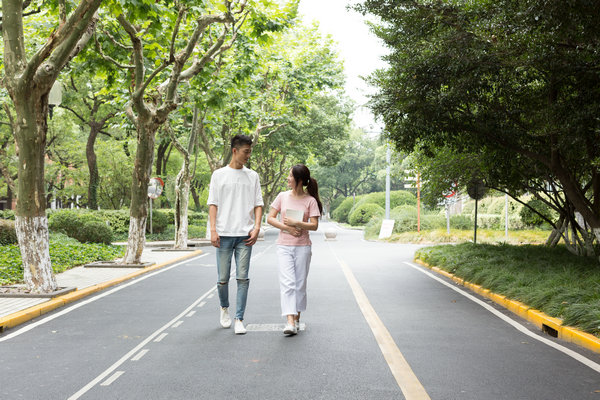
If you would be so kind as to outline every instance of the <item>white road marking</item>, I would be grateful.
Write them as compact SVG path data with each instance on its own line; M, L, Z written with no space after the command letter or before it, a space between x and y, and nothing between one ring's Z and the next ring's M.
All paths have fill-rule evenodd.
M215 293L212 294L206 298L210 299L213 298L214 294Z
M169 267L164 268L152 273L147 274L133 279L131 282L123 284L113 289L100 294L78 303L52 315L30 324L20 329L1 338L0 341L1 342L11 339L48 322L88 304L117 292L125 288L136 284L144 280L167 271L194 260L208 255L210 253L206 253L196 257L182 261Z
M112 376L102 383L99 385L104 386L108 386L114 382L116 380L122 375L126 372L124 371L116 371Z
M184 321L182 320L180 320L178 321L172 325L172 328L176 328L180 326L182 324L183 324Z
M165 332L166 333L163 333L154 340L154 342L160 342L169 334Z
M136 355L132 358L131 357L131 361L139 361L143 356L149 352L149 349L143 349Z
M406 264L448 287L484 308L502 320L511 325L519 331L530 337L555 349L569 356L587 366L595 371L600 373L600 364L593 361L570 349L532 332L520 323L504 314L485 302L463 290L447 282L441 278L426 270L414 264L407 262L403 262Z
M192 311L185 316L188 317L188 318L193 316L196 312L195 310L193 311Z
M127 353L111 366L70 397L67 400L73 400L78 399L104 379L121 365L131 358L135 354L164 331L170 327L179 320L199 303L216 290L216 286L213 286L212 288L195 301L190 306L166 324L150 335L143 341Z
M206 303L205 301L201 302L197 307L199 308L203 307Z

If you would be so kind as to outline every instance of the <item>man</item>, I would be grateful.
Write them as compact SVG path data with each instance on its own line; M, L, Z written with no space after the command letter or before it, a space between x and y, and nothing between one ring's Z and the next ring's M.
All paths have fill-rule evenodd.
M232 156L230 164L212 173L208 197L211 244L217 248L218 290L221 309L220 314L220 323L224 328L228 328L232 325L229 313L229 294L228 285L230 277L231 260L234 254L236 262L237 296L237 305L234 329L236 334L245 334L246 330L243 322L249 283L249 264L251 256L252 247L256 242L260 229L263 210L263 201L258 174L244 166L248 161L252 152L252 139L245 135L236 135L231 139Z

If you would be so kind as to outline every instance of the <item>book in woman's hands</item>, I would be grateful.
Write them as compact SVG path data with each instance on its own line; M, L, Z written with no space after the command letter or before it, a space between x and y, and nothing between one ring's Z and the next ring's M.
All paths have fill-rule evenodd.
M286 217L292 219L299 221L303 221L304 212L300 210L290 209L286 209Z

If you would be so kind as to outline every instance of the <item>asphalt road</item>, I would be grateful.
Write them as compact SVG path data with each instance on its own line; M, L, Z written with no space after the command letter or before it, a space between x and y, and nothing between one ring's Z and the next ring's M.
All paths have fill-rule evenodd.
M62 309L0 335L0 399L428 399L573 399L600 399L600 356L561 342L533 329L528 323L442 279L411 262L417 246L366 242L358 231L341 230L336 241L325 242L322 229L313 234L313 258L308 284L308 311L301 316L306 328L293 338L281 334L284 320L280 315L275 230L267 232L265 240L254 246L250 272L250 288L245 319L249 332L242 336L220 327L216 291L215 250L209 247L204 255L143 276ZM235 305L235 280L230 285L230 298Z

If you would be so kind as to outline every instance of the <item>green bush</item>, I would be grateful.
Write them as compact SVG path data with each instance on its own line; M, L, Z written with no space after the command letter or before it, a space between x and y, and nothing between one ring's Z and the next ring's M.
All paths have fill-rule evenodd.
M416 205L416 197L411 193L407 191L390 191L390 209L396 208L396 207L404 205ZM365 204L371 203L372 204L378 204L380 207L385 208L385 192L374 192L366 195L361 196L357 202L355 207Z
M121 210L103 210L95 211L94 213L107 223L115 234L127 234L129 230L130 215L130 211L127 209L123 209Z
M7 209L5 210L0 210L0 219L13 220L15 219L15 215L13 210Z
M14 221L8 220L0 220L0 245L5 245L14 244L18 243L15 227Z
M152 217L152 233L160 233L164 231L170 225L174 225L174 218L169 219L168 214L162 210L153 210ZM146 231L149 232L150 230L150 222L148 219L146 226ZM150 215L147 216L150 218Z
M473 220L467 215L453 215L451 216L450 217L450 224L451 228L465 230L474 228L473 227Z
M66 209L64 210L56 210L50 213L49 222L49 227L50 231L65 234L83 243L99 243L110 244L113 238L113 232L106 222L102 219L100 214L85 210L78 210Z
M189 210L188 213L188 222L189 226L195 225L201 227L206 228L206 225L208 216L206 212L193 211Z
M72 237L83 243L97 243L110 244L113 239L113 233L110 227L105 222L91 219L86 220L84 219L84 223L78 228Z
M526 226L535 227L540 226L546 222L542 217L529 208L530 207L537 211L543 215L551 219L551 212L549 207L542 201L538 199L532 199L526 203L529 207L523 207L520 211L519 215L522 221Z
M340 205L336 208L331 217L336 221L342 223L347 223L351 208L353 208L354 200L352 197L348 197L342 201Z
M331 214L329 215L331 215L344 200L345 198L342 196L338 196L331 201L330 206L330 210L329 210Z
M383 208L376 204L366 203L368 204L363 204L355 208L349 216L349 222L352 226L363 225L367 224L373 216L377 216L382 215L385 211Z

